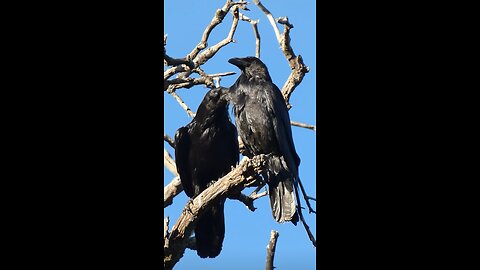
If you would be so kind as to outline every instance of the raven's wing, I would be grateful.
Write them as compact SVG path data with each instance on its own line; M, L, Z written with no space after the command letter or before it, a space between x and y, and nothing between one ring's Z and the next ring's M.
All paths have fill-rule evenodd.
M192 197L194 196L194 190L189 165L190 140L189 131L187 127L182 127L177 130L175 137L175 159L177 170L179 174L182 185L187 196Z
M226 126L227 126L227 130L229 135L228 138L230 141L230 147L227 152L228 152L228 157L231 162L235 161L234 162L234 165L231 166L236 166L237 163L238 165L239 159L239 150L238 137L238 133L236 128L229 120Z
M294 171L295 176L298 176L297 169L300 164L300 159L295 149L291 128L290 119L287 106L283 97L278 87L275 84L271 83L265 86L265 92L268 95L266 99L267 104L267 108L273 111L269 112L274 116L273 126L275 131L275 135L279 144L280 149L289 164L290 169Z

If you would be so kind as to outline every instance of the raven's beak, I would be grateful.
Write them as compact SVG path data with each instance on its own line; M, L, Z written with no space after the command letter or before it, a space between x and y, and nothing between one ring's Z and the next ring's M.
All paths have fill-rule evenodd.
M244 59L240 58L232 58L228 60L228 62L236 66L241 69L242 69L248 66L248 61L247 63Z

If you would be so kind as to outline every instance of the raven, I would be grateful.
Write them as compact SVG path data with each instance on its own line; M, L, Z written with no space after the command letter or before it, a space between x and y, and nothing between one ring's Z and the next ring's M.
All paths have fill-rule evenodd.
M243 72L230 88L229 94L233 109L238 133L244 144L249 157L260 154L266 154L271 156L264 178L269 187L269 194L273 217L279 224L290 220L295 226L298 221L294 190L297 191L298 167L300 163L300 159L296 152L293 140L288 110L282 95L277 86L273 83L266 66L261 60L255 57L248 57L244 58L232 58L228 62L238 67Z
M239 150L236 127L229 120L227 95L229 89L221 87L210 90L206 94L198 108L196 115L190 123L184 127L179 128L175 134L175 155L177 170L186 195L191 198L195 198L212 183L228 173L239 161ZM199 218L195 228L195 234L197 253L201 258L213 258L220 254L225 233L224 208L225 198L216 203Z

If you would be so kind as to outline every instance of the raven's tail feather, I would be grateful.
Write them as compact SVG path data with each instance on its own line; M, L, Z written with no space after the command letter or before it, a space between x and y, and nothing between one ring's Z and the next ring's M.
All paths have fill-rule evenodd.
M280 223L291 221L295 226L298 221L298 215L296 209L296 204L294 190L294 177L291 172L286 168L288 168L283 157L274 156L269 159L269 161L266 180L269 187L269 194L272 213L275 220Z
M196 226L195 231L197 254L202 258L206 258L208 257L213 258L219 255L221 251L225 233L224 212L224 200L206 211L199 219Z

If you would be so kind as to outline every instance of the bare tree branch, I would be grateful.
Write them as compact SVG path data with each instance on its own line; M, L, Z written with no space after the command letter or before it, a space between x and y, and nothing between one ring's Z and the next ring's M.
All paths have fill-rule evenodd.
M291 125L294 126L310 129L314 131L316 131L316 126L302 123L293 121L291 121Z
M246 6L247 2L227 0L223 7L217 10L213 18L204 31L201 40L189 54L182 58L176 58L169 56L166 52L167 35L164 35L164 64L171 67L164 71L164 90L173 96L192 119L196 115L176 93L177 89L203 85L209 88L219 87L221 78L236 73L230 72L208 74L202 70L201 66L214 57L219 50L230 43L235 42L234 37L239 20L247 21L252 25L255 37L255 55L260 59L260 36L257 25L259 20L254 21L238 11L238 9L249 10ZM228 174L217 181L198 196L188 202L179 218L170 232L168 232L168 216L164 221L164 267L171 270L184 254L185 248L196 249L195 237L191 237L193 229L198 219L213 202L222 198L228 198L238 200L245 204L251 211L255 211L253 201L267 195L267 191L258 193L266 184L258 176L265 165L266 156L260 155L250 159L246 158ZM288 17L279 17L276 22L270 11L258 0L254 0L255 5L259 7L267 17L274 30L279 45L292 70L290 75L281 90L288 108L292 108L289 99L295 89L302 81L304 76L309 70L300 55L296 56L290 44L290 30L294 26L288 21ZM175 162L168 152L164 148L164 164L175 176L169 184L164 187L164 207L171 205L174 197L183 191L182 185L176 169ZM233 20L227 37L211 47L208 47L208 40L212 30L222 22L230 10ZM267 259L267 269L273 269L273 260L278 233L274 237L272 232ZM299 192L296 188L299 216L312 243L316 246L316 241L304 219L301 209ZM302 192L309 208L309 212L316 213L308 201L316 199L307 195L301 182L299 181ZM309 129L316 131L316 126L291 121L291 125ZM250 186L256 186L255 191L248 196L240 192L245 188ZM174 140L164 133L164 139L171 147L175 149ZM239 139L240 152L246 154L241 140ZM284 32L280 33L277 23L284 25ZM195 79L189 76L196 72L200 77ZM171 78L176 74L178 74L176 78Z
M249 18L243 14L241 13L239 13L239 17L241 20L249 22L252 26L253 28L254 34L256 41L256 52L255 54L257 58L260 58L260 37L257 25L259 21L260 20L256 20L256 21Z
M280 31L278 29L274 18L270 11L258 0L253 0L254 3L264 12L271 24L273 28L278 42L280 43L281 39L280 35Z
M215 45L207 49L197 56L194 60L195 66L199 66L203 64L209 60L211 58L223 47L228 44L232 42L234 42L233 37L238 24L239 17L238 16L238 7L234 6L232 12L233 16L233 20L231 28L229 33L227 37L226 38Z
M173 202L173 198L184 190L177 171L175 162L169 153L164 148L164 163L165 167L171 171L175 176L172 180L168 185L164 187L164 208L172 204Z
M249 186L256 180L256 176L262 171L266 163L268 157L264 155L253 156L253 159L244 158L237 167L203 191L203 192L193 199L188 202L170 233L170 237L164 241L169 244L164 249L164 265L165 269L172 269L183 255L189 238L199 217L215 202L222 198L227 198L229 195L239 193L245 188Z
M258 186L256 190L250 195L248 196L242 193L240 193L233 195L229 196L229 199L237 200L240 201L245 204L245 206L251 211L253 212L257 209L254 206L253 202L257 199L265 196L269 193L266 191L257 194L256 192L265 184L262 185Z
M165 167L169 170L176 176L178 176L178 172L177 171L175 162L167 150L164 147L164 163Z
M182 108L186 111L188 115L192 118L195 116L195 113L191 111L191 110L185 103L178 95L177 93L173 91L169 91L170 95L171 95L175 98Z
M180 194L183 190L183 187L180 179L178 175L172 179L172 180L168 185L164 187L164 209L173 203L173 199L176 195Z
M175 144L174 140L165 133L164 134L164 141L165 141L173 148L175 148Z
M222 72L224 73L208 74L202 75L202 77L198 78L184 77L186 78L177 78L170 80L166 80L164 83L164 91L169 91L169 86L171 89L170 91L175 91L176 89L183 88L190 88L196 85L201 85L205 83L206 87L213 88L215 87L214 80L219 78L223 76L228 76L236 74L235 72Z
M314 247L316 247L316 242L315 238L311 232L303 216L302 208L299 193L297 188L294 188L297 201L297 211L299 216L302 223L303 224L308 236ZM298 183L299 181L301 188L302 186L302 192L304 191L303 188L303 186L300 180L300 178L298 178ZM310 207L309 201L306 199L307 204Z
M281 35L271 12L267 9L263 5L259 0L254 0L254 2L265 14L269 20L273 28L282 51L284 54L292 70L291 74L283 86L281 91L283 95L289 110L292 106L289 102L290 97L295 88L300 84L303 79L304 75L309 72L309 68L304 64L301 56L296 57L290 44L290 38L289 33L291 28L294 26L288 22L288 17L280 17L277 22L285 25L283 34Z
M184 64L188 66L188 67L192 69L194 68L194 64L192 61L182 58L173 58L167 55L166 50L164 47L164 65L169 66L176 66Z
M209 25L205 29L200 42L198 44L186 57L188 59L194 59L199 53L201 51L207 47L207 42L210 34L215 27L220 24L228 13L228 12L232 6L237 5L244 5L247 3L243 1L235 2L228 0L222 8L217 10ZM233 25L232 28L233 30Z
M268 243L267 250L266 269L267 270L273 270L275 267L273 265L274 258L276 246L277 238L278 240L279 235L278 231L276 231L272 230L271 232L269 244Z
M167 55L164 48L164 63L175 65L164 72L164 90L170 88L168 87L173 83L165 81L175 74L179 73L179 79L186 79L194 69L202 65L215 55L221 48L229 43L234 42L233 38L238 22L238 8L248 10L246 7L247 2L241 1L235 2L228 0L222 8L217 10L209 25L205 29L200 42L197 45L188 55L183 58L177 59L172 58ZM208 47L208 39L213 29L221 23L232 7L233 7L233 19L232 26L228 35L224 40L200 53L203 50ZM197 80L192 83L181 82L181 85L169 89L173 91L176 89L184 87L189 88L195 85L206 83L207 87L214 87L214 84L211 80L211 78L205 78L202 80ZM164 47L166 42L166 35L164 35Z

